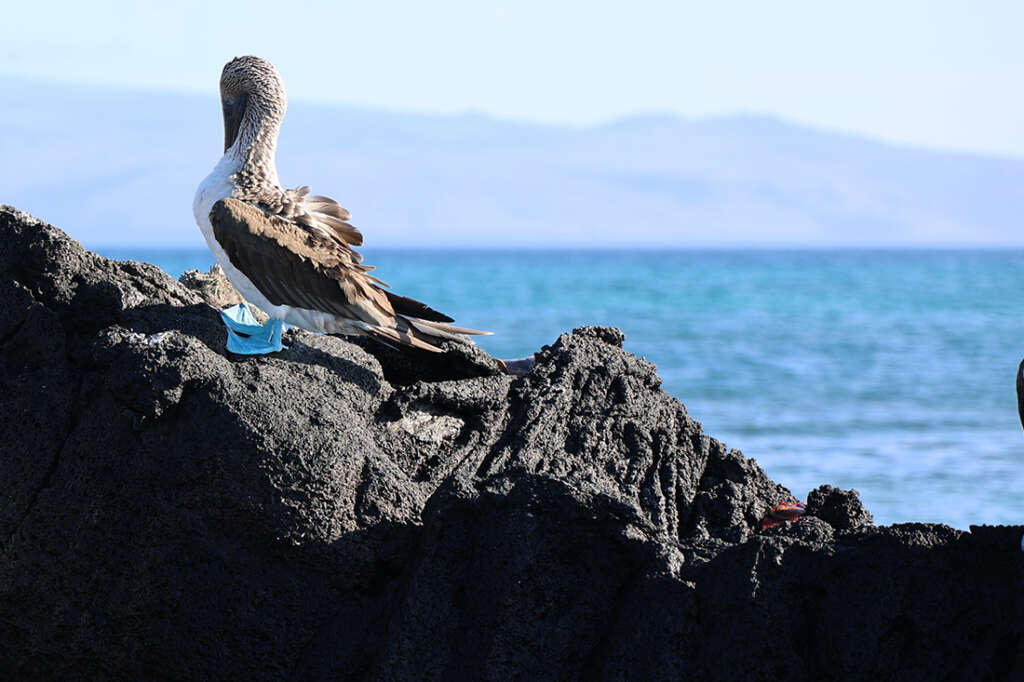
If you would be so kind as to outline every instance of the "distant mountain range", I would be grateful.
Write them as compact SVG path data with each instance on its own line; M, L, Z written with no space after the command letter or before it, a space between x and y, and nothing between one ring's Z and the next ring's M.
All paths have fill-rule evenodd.
M285 121L278 153L280 176L287 186L309 185L350 209L369 246L670 247L707 246L895 246L1024 245L1024 161L899 147L859 137L819 131L764 117L747 115L695 120L666 116L641 116L586 129L501 122L476 115L433 116L362 110L293 101ZM201 246L202 241L191 214L192 193L220 156L222 137L219 103L211 96L133 92L0 78L0 199L56 224L88 245Z

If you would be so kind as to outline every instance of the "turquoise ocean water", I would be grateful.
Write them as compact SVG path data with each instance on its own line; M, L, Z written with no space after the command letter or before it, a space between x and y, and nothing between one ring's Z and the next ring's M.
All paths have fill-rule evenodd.
M479 343L497 357L524 357L576 326L594 324L617 326L627 334L626 348L657 364L666 390L681 400L707 433L757 459L769 475L801 497L820 483L858 489L877 522L936 521L963 528L973 523L1024 523L1024 435L1017 417L1015 370L1024 353L1024 251L378 251L367 249L365 258L398 293L421 299L465 325L496 332ZM207 268L213 261L208 252L100 249L106 256L151 261L176 276L189 267Z

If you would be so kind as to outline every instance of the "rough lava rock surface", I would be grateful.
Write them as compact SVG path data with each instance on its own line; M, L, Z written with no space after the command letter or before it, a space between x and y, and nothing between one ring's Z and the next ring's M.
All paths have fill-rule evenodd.
M722 679L1024 680L1021 527L975 527L968 533L929 523L875 527L856 494L825 486L809 493L806 517L761 533L758 522L775 503L794 498L751 461L706 435L678 401L663 392L654 366L622 350L623 334L608 328L579 328L541 349L529 376L505 377L475 350L409 360L381 347L292 331L285 352L258 358L228 357L219 315L200 296L149 264L111 261L85 251L61 231L7 206L0 216L0 676L6 679Z

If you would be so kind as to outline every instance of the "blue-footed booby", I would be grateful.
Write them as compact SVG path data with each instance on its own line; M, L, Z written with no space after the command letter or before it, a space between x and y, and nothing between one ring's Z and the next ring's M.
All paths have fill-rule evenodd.
M199 187L193 204L194 216L209 246L230 281L245 298L270 315L262 342L248 347L228 331L240 352L262 353L280 349L280 331L284 322L310 331L334 334L371 336L387 343L438 351L437 343L446 339L468 341L467 335L490 333L450 325L454 320L418 301L389 292L386 284L369 274L373 267L361 264L362 256L351 247L363 245L362 235L349 221L350 213L329 197L309 194L309 188L284 189L278 179L275 157L278 134L286 109L286 94L282 79L271 62L248 55L226 63L220 81L225 135L223 156ZM252 331L252 326L235 325L225 318L230 327Z

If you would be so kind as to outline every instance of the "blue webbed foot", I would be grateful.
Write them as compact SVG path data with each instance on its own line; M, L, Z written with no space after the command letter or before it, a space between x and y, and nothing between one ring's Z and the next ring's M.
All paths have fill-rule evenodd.
M245 302L221 311L221 316L227 328L228 335L226 348L230 353L249 355L261 355L279 351L285 348L281 340L284 323L280 320L271 319L264 325L260 325Z

